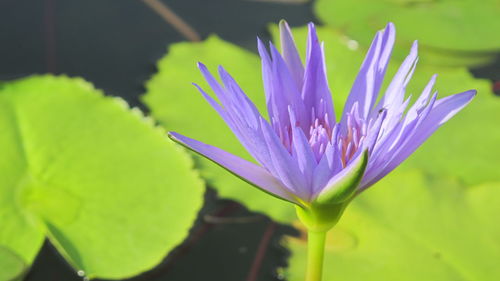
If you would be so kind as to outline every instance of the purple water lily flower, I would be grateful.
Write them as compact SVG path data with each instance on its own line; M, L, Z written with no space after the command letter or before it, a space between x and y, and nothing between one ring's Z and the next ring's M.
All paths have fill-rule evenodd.
M355 190L349 194L356 194L375 183L395 168L421 145L434 131L469 103L476 93L472 90L438 99L437 93L432 90L436 76L432 77L416 101L410 106L410 98L405 98L405 90L417 63L417 41L413 44L410 53L402 64L381 98L377 100L395 40L395 29L391 23L377 33L370 47L344 107L344 111L340 120L336 119L327 77L323 45L319 42L312 22L309 27L305 65L301 61L290 30L285 21L280 24L282 54L271 43L269 52L259 39L258 45L262 63L263 79L269 116L269 121L264 118L235 81L223 68L219 66L220 83L214 78L203 64L199 63L199 68L220 102L215 100L198 86L199 91L224 120L246 149L260 165L255 164L217 148L173 132L169 133L171 138L223 167L244 180L271 194L301 206L307 206L325 198L329 200L336 196L334 191L344 188ZM342 187L347 181L351 187Z

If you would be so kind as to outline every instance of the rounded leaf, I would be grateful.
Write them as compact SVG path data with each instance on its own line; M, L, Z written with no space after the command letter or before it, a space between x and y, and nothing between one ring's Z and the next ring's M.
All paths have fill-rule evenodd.
M185 153L167 138L164 131L154 126L152 120L145 118L139 110L129 108L123 100L105 96L83 80L63 77L36 76L3 85L0 90L0 150L5 152L0 159L0 200L8 203L0 207L10 212L0 212L2 227L0 231L0 244L6 243L30 264L45 233L60 252L76 270L82 271L90 278L96 277L114 279L129 277L151 268L160 262L164 256L186 237L201 205L204 191L203 184L191 167L191 161ZM28 235L38 238L28 246L22 245ZM6 229L3 224L4 219L11 223Z
M375 32L390 22L394 22L398 31L397 47L395 53L399 56L404 56L411 43L415 40L419 40L423 56L429 59L433 64L450 65L472 65L483 64L493 60L500 49L500 38L497 34L500 27L498 16L500 12L500 0L486 0L479 3L474 0L445 0L439 1L425 0L421 1L407 0L390 1L384 0L356 0L350 1L320 0L315 3L315 10L321 20L331 26L340 29L363 46L368 46Z

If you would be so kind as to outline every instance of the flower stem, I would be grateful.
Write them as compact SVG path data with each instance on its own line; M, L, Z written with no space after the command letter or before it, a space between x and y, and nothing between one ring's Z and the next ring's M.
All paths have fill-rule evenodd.
M307 264L306 281L322 281L322 273L324 256L325 244L325 240L327 231L318 231L308 230L308 245Z

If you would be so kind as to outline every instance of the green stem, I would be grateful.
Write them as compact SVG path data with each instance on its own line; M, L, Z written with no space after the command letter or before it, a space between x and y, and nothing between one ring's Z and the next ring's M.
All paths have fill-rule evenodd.
M308 230L308 243L307 266L306 281L322 281L322 273L324 256L325 244L325 240L327 231L318 231Z

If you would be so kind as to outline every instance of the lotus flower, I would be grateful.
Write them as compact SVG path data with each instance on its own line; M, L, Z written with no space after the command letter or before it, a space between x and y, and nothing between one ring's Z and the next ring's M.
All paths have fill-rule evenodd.
M471 90L439 99L433 89L436 76L432 77L414 103L410 106L410 97L405 98L405 90L417 63L417 41L413 45L411 50L380 99L378 97L394 44L395 30L391 23L377 33L370 47L345 104L341 119L337 121L327 78L323 44L319 43L313 23L309 24L305 66L301 61L287 22L280 22L281 54L271 43L268 51L263 43L258 39L258 47L262 62L262 71L269 118L264 118L231 76L220 66L218 70L222 84L215 79L203 64L197 65L218 99L219 103L196 84L203 96L224 120L242 144L259 164L254 164L214 146L171 132L170 138L209 159L251 184L275 196L306 208L316 204L334 204L350 200L357 194L375 183L394 169L423 143L434 131L468 104L475 95L475 91Z

